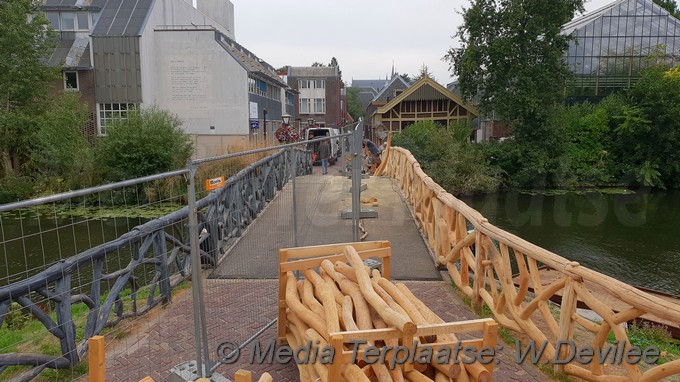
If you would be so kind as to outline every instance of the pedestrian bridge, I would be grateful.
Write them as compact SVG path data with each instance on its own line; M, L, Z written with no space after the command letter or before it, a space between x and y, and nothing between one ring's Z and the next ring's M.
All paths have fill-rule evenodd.
M9 365L30 365L62 369L76 363L86 349L71 315L71 304L87 304L85 334L98 334L120 321L125 328L107 341L107 380L137 380L149 375L156 380L166 380L172 367L196 357L195 334L204 330L208 351L204 360L219 360L224 343L246 344L255 339L260 342L274 339L278 305L277 284L278 249L287 247L350 242L353 237L351 220L341 219L342 210L351 208L351 180L340 173L343 163L331 167L329 175L320 175L320 169L305 166L287 151L257 161L237 174L235 180L197 203L200 258L203 266L200 300L197 288L182 289L180 281L189 277L189 240L180 230L169 232L170 225L183 222L192 209L185 209L156 220L135 228L123 241L132 248L132 263L116 271L102 271L101 265L93 269L95 277L91 291L70 290L70 274L89 257L98 261L114 249L95 247L60 268L60 274L48 269L48 279L42 273L20 282L0 287L0 314L6 314L11 300L31 308L34 292L58 303L56 321L34 308L29 309L62 344L62 356L0 354L0 373ZM658 298L536 246L497 227L435 183L406 149L388 148L378 175L362 180L366 187L360 198L377 200L378 218L361 219L367 240L389 240L392 248L391 276L404 281L417 297L448 322L479 317L463 300L479 310L483 307L502 326L515 332L518 338L546 344L545 355L548 360L564 359L557 346L559 341L575 340L582 346L603 347L610 333L620 342L629 340L624 324L649 316L663 323L680 323L680 304ZM622 362L618 365L555 363L555 370L591 381L655 381L680 373L680 359L657 366ZM505 347L494 370L497 380L546 380L546 376L530 363L516 364L513 345ZM298 379L296 366L273 364L250 365L238 363L215 365L217 373L232 376L238 368L271 373L277 381ZM135 268L144 264L156 268L145 310L136 308ZM205 311L205 322L193 323L194 311L201 300ZM576 308L584 304L600 318L592 320L578 314ZM559 307L548 301L556 293L563 297ZM109 283L109 295L101 294L101 279ZM132 300L122 291L131 279ZM540 270L543 265L553 270L548 280ZM174 277L167 274L170 265L179 271ZM246 346L241 359L250 358ZM19 380L31 379L30 372ZM162 302L165 307L151 309Z

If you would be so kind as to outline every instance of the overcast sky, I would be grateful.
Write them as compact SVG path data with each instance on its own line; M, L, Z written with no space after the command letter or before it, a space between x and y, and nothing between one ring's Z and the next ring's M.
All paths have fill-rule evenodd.
M457 12L470 3L466 0L345 0L339 1L317 0L233 0L235 11L235 31L236 41L276 68L286 65L297 66L309 66L316 61L328 64L333 56L337 58L344 81L351 84L352 79L375 79L389 76L394 62L395 71L413 76L419 73L421 66L425 64L438 82L445 85L451 81L448 64L441 59L455 42L452 38L463 18ZM599 8L615 0L586 0L585 6L587 11Z

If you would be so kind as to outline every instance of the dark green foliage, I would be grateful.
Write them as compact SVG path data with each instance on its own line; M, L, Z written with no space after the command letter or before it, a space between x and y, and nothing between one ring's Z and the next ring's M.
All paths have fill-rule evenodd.
M347 90L347 108L348 112L352 118L356 121L361 117L364 117L366 111L364 110L358 97L359 89L350 87Z
M511 123L518 133L525 132L529 135L544 121L551 107L562 100L564 84L570 73L563 59L563 52L568 46L569 37L561 33L561 26L572 19L575 12L583 10L583 0L557 0L553 1L537 0L474 0L469 8L463 11L464 22L460 27L456 35L461 41L461 47L451 49L446 56L454 75L458 77L458 85L465 100L479 100L479 111L489 115L494 111Z
M638 169L637 175L642 184L650 186L680 188L680 65L673 69L660 65L644 72L642 77L630 91L631 101L635 108L633 115L628 118L634 121L621 126L628 130L624 132L630 135L628 148L632 157L635 161L632 165Z
M458 77L458 85L464 99L476 102L480 111L487 115L498 115L509 124L514 140L510 145L505 145L494 159L505 164L512 175L512 183L524 187L546 187L560 185L564 176L562 157L567 149L564 144L564 137L552 127L549 121L553 110L564 99L564 87L570 73L563 59L563 54L571 37L561 34L562 25L572 19L576 12L583 10L583 0L558 0L554 1L534 0L474 0L469 8L463 11L464 22L456 35L461 42L461 47L450 49L446 56L453 74ZM497 147L489 147L489 151L495 151Z
M3 324L7 329L12 330L18 330L24 328L31 320L31 316L26 312L22 309L21 305L15 302L12 302L8 311L4 319Z
M676 18L680 18L680 9L677 4L675 0L653 0L654 2L666 10Z
M450 192L456 195L483 192L491 192L497 189L500 183L500 176L488 163L479 147L469 142L471 130L470 125L457 123L447 128L438 125L431 121L421 121L410 126L393 139L393 144L408 149L417 159L425 172L439 184Z
M34 191L33 186L34 183L30 177L13 175L10 175L0 179L0 204L10 203L19 200L30 198Z
M484 144L483 148L491 163L500 166L509 176L508 183L513 186L534 188L553 187L570 189L609 186L668 188L680 188L680 90L680 67L670 68L664 65L657 65L644 71L640 80L625 94L612 94L595 106L587 103L569 106L558 105L553 108L543 127L532 132L533 136L526 134L516 134L513 139L502 143L496 142Z
M6 174L20 170L22 164L30 153L34 135L39 127L36 119L44 110L44 100L48 97L50 82L58 78L60 69L48 67L42 63L56 43L55 35L47 30L48 23L43 13L34 13L42 2L35 0L0 1L0 65L0 127L0 167Z
M106 126L107 136L100 139L96 146L96 160L104 172L107 180L116 181L150 175L183 167L194 151L191 139L182 129L182 124L179 118L169 112L156 107L152 107L136 112L129 112L126 119L115 120Z
M94 165L93 151L82 131L82 127L87 122L88 116L87 106L80 104L78 94L72 93L63 93L50 100L48 110L39 118L41 128L36 134L35 148L31 158L36 172L43 181L52 179L57 183L64 183L61 187L57 185L45 185L49 191L62 191L92 186L96 181Z

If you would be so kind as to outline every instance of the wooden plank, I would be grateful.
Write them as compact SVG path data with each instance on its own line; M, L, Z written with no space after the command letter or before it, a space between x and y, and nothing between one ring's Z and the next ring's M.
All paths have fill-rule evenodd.
M363 251L382 248L385 241L370 241L364 242L347 243L300 247L280 249L280 253L284 253L287 257L282 260L287 261L291 258L301 258L321 256L331 255L335 254L342 253L345 246L349 245L355 248L356 251Z
M341 254L335 254L331 255L327 255L299 260L287 260L280 263L279 267L281 274L289 271L300 270L319 267L324 260L328 260L333 263L337 261L346 261L345 255ZM384 259L390 256L391 252L389 248L378 248L367 250L357 252L363 261L369 258L376 257Z

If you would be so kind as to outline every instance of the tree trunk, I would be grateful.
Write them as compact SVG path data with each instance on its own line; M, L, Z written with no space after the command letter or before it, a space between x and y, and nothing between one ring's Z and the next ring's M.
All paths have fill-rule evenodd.
M1 149L0 150L0 170L2 177L4 177L12 174L13 173L12 164L9 156L7 152Z

